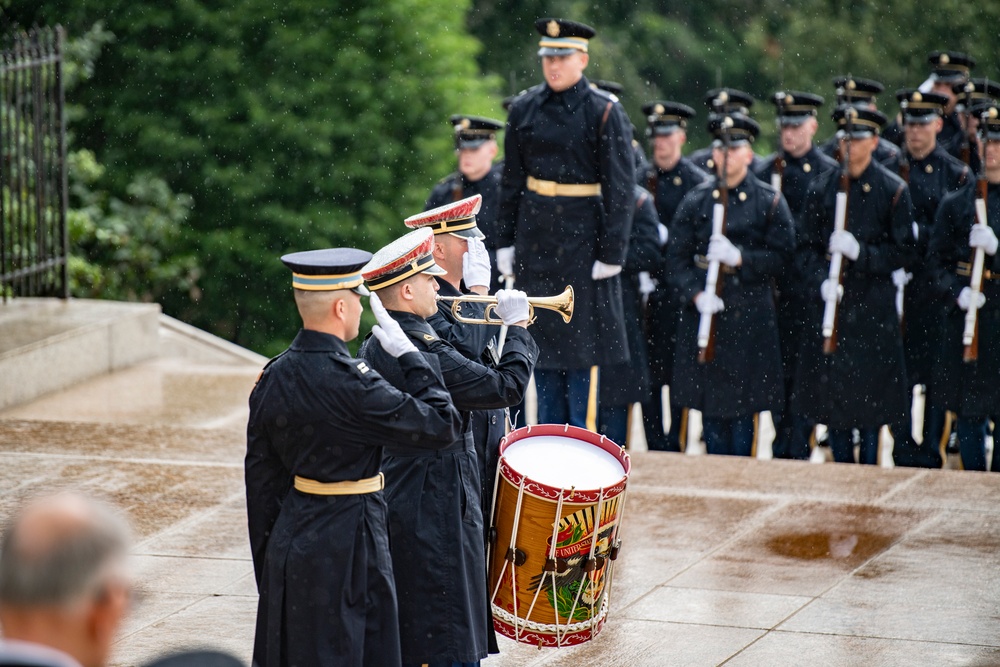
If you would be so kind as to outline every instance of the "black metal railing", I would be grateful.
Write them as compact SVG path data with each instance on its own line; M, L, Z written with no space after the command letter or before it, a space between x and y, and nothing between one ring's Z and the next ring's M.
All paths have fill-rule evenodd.
M0 57L0 294L3 300L18 296L69 296L67 269L68 241L67 220L67 180L62 63L64 32L60 26L53 29L37 29L8 36Z

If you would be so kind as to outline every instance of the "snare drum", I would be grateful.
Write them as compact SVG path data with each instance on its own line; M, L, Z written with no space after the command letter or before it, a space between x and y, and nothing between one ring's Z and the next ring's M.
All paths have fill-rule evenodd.
M620 549L619 530L625 502L625 489L631 463L624 449L603 436L577 427L560 425L538 425L514 430L501 441L492 517L489 562L492 613L496 630L511 639L538 646L569 646L588 641L598 633L606 620L614 563Z

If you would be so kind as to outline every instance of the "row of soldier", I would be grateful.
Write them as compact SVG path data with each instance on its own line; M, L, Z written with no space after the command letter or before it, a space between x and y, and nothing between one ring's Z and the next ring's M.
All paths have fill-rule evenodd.
M780 147L771 157L758 157L751 148L761 129L751 117L752 95L729 88L714 89L705 96L713 145L684 156L687 126L696 111L680 102L656 101L643 105L651 154L648 160L635 139L633 213L627 256L608 263L621 265L622 308L613 307L614 288L601 290L595 309L603 320L587 319L577 327L582 339L606 348L619 341L606 320L622 318L630 361L606 349L588 357L600 365L600 409L588 413L591 369L579 353L567 361L567 333L556 328L538 339L542 350L536 375L569 370L569 382L551 389L548 376L540 383L539 421L594 427L621 443L626 441L631 403L642 403L646 439L651 449L680 450L686 438L687 408L700 409L709 453L751 454L757 413L771 411L776 428L775 457L808 459L818 424L826 424L835 461L854 461L853 445L859 442L861 462L876 463L880 426L888 426L893 435L895 464L941 467L943 444L954 429L965 469L986 469L986 429L1000 402L987 383L995 353L982 343L978 362L962 364L948 326L968 310L970 246L953 247L957 226L969 226L978 247L992 248L989 225L973 230L973 193L994 124L980 129L980 119L1000 95L1000 85L969 76L975 60L965 54L938 50L929 55L930 77L918 87L896 91L899 114L891 123L875 106L883 84L851 75L834 78L836 135L820 145L815 139L822 96L793 90L774 93ZM559 129L573 126L573 94L589 95L598 114L609 104L617 111L621 87L608 81L589 84L577 62L578 80L546 84L506 100L505 160L494 165L501 122L480 117L452 116L460 168L433 188L427 208L477 192L485 198L481 223L500 269L528 291L559 289L561 280L586 285L594 248L607 249L607 236L626 228L620 218L623 167L572 150L578 138ZM846 249L839 351L826 357L816 337L823 315L811 312L833 298L818 281L837 243ZM592 28L571 22L556 22L552 60L585 61ZM717 361L698 364L692 324L704 311L718 308ZM749 217L728 222L729 234L711 238L710 224L724 168L729 214ZM838 175L847 170L851 187L846 234L832 236ZM580 225L580 201L594 198L584 186L597 187L604 200L593 230ZM724 264L720 299L700 298L711 257ZM603 114L602 145L613 144L627 121ZM911 388L923 387L924 417L912 434ZM941 218L940 240L931 243L940 204L950 192L958 192ZM515 243L532 257L516 268L505 257ZM670 429L665 431L660 388L670 385ZM700 187L701 208L681 208L681 200ZM608 165L607 173L591 168L593 185L579 180L592 164ZM990 271L976 299L989 301ZM562 112L564 125L540 123ZM991 305L978 309L979 320L991 318ZM551 23L538 23L544 38ZM901 182L869 165L883 167ZM556 95L570 101L553 105ZM729 150L718 150L727 136Z
M675 405L701 410L709 452L747 454L753 438L753 414L766 409L782 415L781 425L826 423L838 461L852 459L851 428L861 429L863 460L872 459L866 439L872 427L905 419L907 380L893 278L901 267L916 275L920 237L906 183L872 159L885 118L866 103L837 108L843 166L819 157L812 146L817 104L787 102L780 118L791 136L767 169L780 165L781 189L752 176L753 141L761 130L744 109L720 108L711 118L713 175L680 156L690 109L666 102L648 112L654 160L638 170L630 122L615 97L591 87L584 76L593 28L560 18L536 21L544 82L513 100L508 115L503 168L492 167L498 125L479 119L455 119L462 177L435 190L431 209L404 221L414 230L374 254L344 247L285 255L303 327L287 351L267 364L251 394L245 467L250 538L259 595L253 663L260 665L474 665L497 648L490 620L485 558L498 442L504 430L504 409L516 410L534 372L540 421L598 427L622 441L627 402L660 394L633 376L646 341L639 323L646 308L654 350L674 350L660 359L651 384L670 384ZM970 234L972 193L965 185L941 205L931 240L957 309L963 299L981 306L980 362L960 367L959 431L979 428L992 409L992 327L1000 316L1000 294L967 292L953 270L973 245L996 257L997 237L986 229ZM440 297L488 292L502 276L518 284L494 295L501 326L462 323ZM529 334L530 298L559 293L569 283L576 291L572 323L540 313ZM825 303L839 303L839 350L823 356L818 321ZM988 117L984 167L1000 181L1000 121ZM354 359L346 344L359 335L362 301L369 289L377 324ZM847 231L832 231L840 170L848 172ZM714 360L698 363L697 332L705 317L715 323ZM829 252L847 258L842 280L828 281ZM786 335L799 337L790 370L781 364ZM706 267L718 268L721 290L706 290ZM649 440L654 449L678 446L653 428ZM712 228L720 202L726 201L724 234ZM911 174L926 172L910 143ZM485 306L466 302L461 307L480 317ZM792 196L792 184L813 182ZM798 316L779 320L779 307ZM610 395L615 383L625 400Z

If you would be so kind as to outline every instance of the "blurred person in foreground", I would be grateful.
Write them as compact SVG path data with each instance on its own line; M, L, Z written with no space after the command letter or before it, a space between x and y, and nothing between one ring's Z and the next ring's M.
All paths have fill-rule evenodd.
M105 505L75 494L63 493L33 500L14 515L0 539L0 626L4 635L0 642L0 665L43 667L99 667L107 664L112 643L129 607L131 585L126 566L131 537L126 521Z

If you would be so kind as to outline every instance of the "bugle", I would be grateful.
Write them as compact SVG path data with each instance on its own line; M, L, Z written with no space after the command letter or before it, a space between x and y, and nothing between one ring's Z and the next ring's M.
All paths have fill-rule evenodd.
M438 301L451 302L451 312L457 321L469 324L488 324L503 325L502 319L495 317L494 313L497 303L496 296L470 294L450 297L444 296L437 296ZM534 308L540 308L554 311L560 314L564 322L569 323L572 318L574 307L574 292L572 286L567 286L563 292L558 295L547 297L528 297L529 311L529 325L535 321ZM487 304L482 317L466 317L461 314L461 306L465 303L474 303Z

